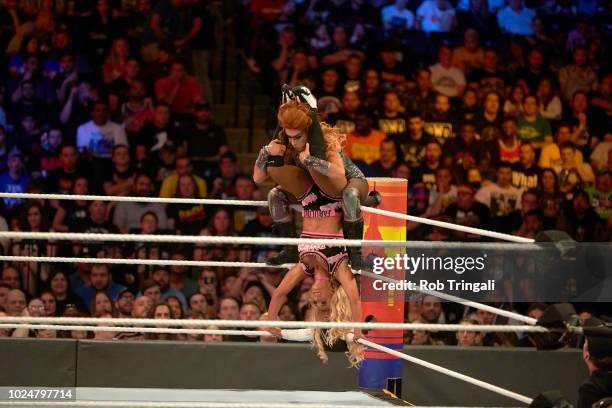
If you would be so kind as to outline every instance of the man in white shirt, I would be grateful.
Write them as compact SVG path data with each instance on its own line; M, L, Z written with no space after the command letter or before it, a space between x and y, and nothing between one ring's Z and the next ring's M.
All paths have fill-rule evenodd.
M512 186L512 168L510 164L506 162L500 162L497 167L497 176L496 183L487 185L479 189L475 197L476 201L480 202L490 208L493 217L503 217L509 215L513 210L521 208L520 198L522 193L521 189Z
M509 5L500 10L497 16L499 26L502 31L511 34L526 36L533 35L532 20L536 15L534 11L528 8L523 5L523 0L509 0Z
M422 30L427 33L434 32L449 32L453 28L455 21L455 11L450 3L445 0L424 0L423 2L416 11L418 24Z
M128 141L124 130L118 124L113 122L108 119L108 111L105 102L96 102L93 107L92 112L92 120L78 127L77 132L77 147L80 152L86 151L93 158L107 159L111 157L114 145L128 145Z
M395 3L383 7L381 11L381 17L385 31L390 31L396 29L404 29L409 30L413 28L414 24L414 15L411 10L406 9L406 0L396 0Z
M464 73L456 67L452 66L452 51L447 45L441 45L438 50L438 56L439 62L429 67L432 75L431 77L434 89L438 92L449 97L454 97L461 96L466 86L466 82Z

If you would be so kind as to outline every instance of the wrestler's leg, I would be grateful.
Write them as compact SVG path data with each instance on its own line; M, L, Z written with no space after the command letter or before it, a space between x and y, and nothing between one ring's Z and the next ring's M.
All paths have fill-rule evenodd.
M293 238L297 236L295 224L292 216L290 207L292 200L288 193L279 187L272 188L268 195L268 202L270 213L274 221L273 228L274 235L277 237L284 237ZM279 265L287 263L297 263L299 259L298 254L297 246L291 245L285 245L277 256L268 258L267 263L273 265Z
M364 224L361 209L360 210L361 203L366 201L368 197L368 185L367 180L359 178L354 178L349 181L342 194L343 222L343 234L346 239L363 239ZM350 266L355 270L359 270L363 267L361 247L348 247Z
M298 98L299 101L307 103L310 107L310 111L312 123L308 131L308 139L310 154L314 157L324 160L327 160L325 153L325 148L323 132L319 122L318 115L317 102L315 98L307 87L302 86L291 89L291 94Z
M303 195L310 186L312 181L307 172L295 166L286 165L281 167L268 167L268 174L279 186L272 189L268 195L268 203L271 215L274 221L273 229L275 236L293 238L297 237L295 225L291 212L290 205L292 200L290 196L298 197ZM297 246L293 245L286 245L277 256L268 259L267 263L274 265L298 262L298 255Z

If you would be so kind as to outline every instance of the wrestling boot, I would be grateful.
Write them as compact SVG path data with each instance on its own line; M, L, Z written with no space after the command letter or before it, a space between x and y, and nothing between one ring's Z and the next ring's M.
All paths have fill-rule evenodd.
M360 220L354 221L343 221L343 234L345 239L363 240L364 224L363 218L358 219ZM363 263L361 247L348 247L349 263L352 269L357 271L363 268Z
M285 245L278 255L270 258L266 261L267 264L271 265L296 264L299 260L297 245ZM282 238L296 238L297 236L295 226L293 222L289 222L285 223L275 222L273 226L273 230L274 236Z

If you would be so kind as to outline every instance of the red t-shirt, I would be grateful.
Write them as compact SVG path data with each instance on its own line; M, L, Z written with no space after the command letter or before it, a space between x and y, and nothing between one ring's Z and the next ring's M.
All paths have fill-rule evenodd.
M201 100L201 89L198 81L193 76L185 76L171 105L172 112L177 113L188 113L192 112L196 101ZM155 94L157 99L159 100L161 96L170 94L175 86L175 82L169 77L159 78L155 83Z

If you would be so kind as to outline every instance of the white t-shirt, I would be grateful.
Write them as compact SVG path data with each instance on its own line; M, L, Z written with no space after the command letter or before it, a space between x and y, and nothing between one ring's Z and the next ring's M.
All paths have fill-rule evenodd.
M412 29L414 25L414 16L412 12L408 9L398 10L393 3L382 8L381 13L381 18L383 22L383 25L386 30L395 28L399 28Z
M456 97L459 93L459 88L464 87L466 84L464 73L456 67L445 68L439 62L437 64L430 66L431 76L433 87L436 91L448 96L449 97Z
M78 127L77 132L77 147L78 151L87 150L92 157L97 158L111 158L112 150L115 145L128 145L127 137L123 129L116 123L109 121L102 126L98 126L90 121Z
M480 202L490 208L492 216L497 217L502 216L506 216L516 209L520 209L521 205L521 200L522 190L518 188L511 186L507 188L502 188L495 184L490 184L479 189L475 196L476 201Z
M612 150L612 142L603 141L598 144L593 151L590 157L591 161L595 160L600 168L596 169L597 170L602 169L607 167L609 151Z
M449 7L447 10L441 10L437 7L436 0L425 0L419 7L416 13L422 20L421 26L423 31L428 32L447 32L451 30L453 21L455 14L455 10Z
M499 26L501 29L513 34L528 36L533 34L532 23L532 19L536 15L534 11L523 6L522 10L517 14L511 7L507 6L500 10L497 16Z

